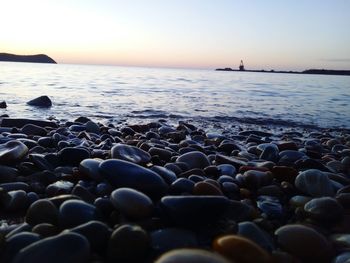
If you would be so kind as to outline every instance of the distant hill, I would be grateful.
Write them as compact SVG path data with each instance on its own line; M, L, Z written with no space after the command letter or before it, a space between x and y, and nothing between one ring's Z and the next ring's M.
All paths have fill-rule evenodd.
M0 53L0 61L19 62L41 63L50 63L57 64L53 59L48 56L44 54L30 55L18 55L6 53Z

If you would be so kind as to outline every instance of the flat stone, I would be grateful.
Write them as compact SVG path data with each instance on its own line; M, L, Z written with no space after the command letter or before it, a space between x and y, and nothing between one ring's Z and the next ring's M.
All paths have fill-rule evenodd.
M294 225L286 225L281 227L274 232L277 237L277 241L280 246L287 252L291 254L303 262L316 262L325 263L330 262L331 257L332 253L330 245L326 238L322 235L311 228L306 226L296 224Z
M118 144L114 146L113 146L111 150L111 154L112 158L117 159L119 159L123 160L137 164L142 165L149 163L151 159L151 155L147 152L141 149L134 146L123 144Z
M29 224L33 226L42 223L49 223L55 225L57 224L58 220L58 210L54 204L52 202L47 199L40 199L31 204L27 211L25 221Z
M80 173L81 173L98 182L101 182L103 179L102 175L100 174L99 167L100 163L101 165L102 160L98 159L85 159L79 163L79 169Z
M300 159L308 157L303 152L292 150L284 150L279 153L279 162L282 163L293 163Z
M111 236L112 232L109 227L105 223L98 221L90 221L86 223L85 223L74 228L67 230L70 232L77 233L83 236L89 241L91 248L91 250L99 253L103 253L106 250L110 236Z
M254 262L259 263L271 263L271 258L268 252L263 249L254 242L246 238L236 235L227 235L218 238L214 240L213 245L213 250L224 256L233 262L248 263Z
M111 193L110 200L114 207L127 217L133 219L141 219L150 217L154 208L152 200L146 195L136 190L129 188L119 188Z
M28 151L28 147L24 144L16 140L13 140L6 143L0 145L0 163L5 164L14 163L19 161L26 155Z
M89 151L83 148L69 147L65 147L67 148L62 149L58 154L63 164L68 165L79 166L80 162L91 157Z
M327 197L321 197L319 198L315 198L311 200L305 204L304 209L307 214L307 215L316 220L327 223L333 223L341 220L344 213L344 209L343 208L338 202L335 198Z
M296 178L295 182L295 186L301 191L304 193L314 197L330 196L334 196L334 191L331 180L328 178L327 174L326 174L321 171L314 169L310 169L299 173L299 174Z
M197 168L202 169L208 166L210 166L210 162L207 156L201 152L197 151L192 151L194 152L189 152L182 155L177 158L176 162L183 162L187 164L190 170L191 169Z
M151 170L155 172L160 175L167 184L172 184L177 178L176 174L171 170L168 169L164 167L155 165L156 166L152 166Z
M25 119L7 118L3 118L1 121L1 127L14 127L21 128L25 125L27 124L31 124L36 125L42 127L49 127L56 128L58 127L57 123L50 121L41 120Z
M89 261L90 252L90 248L88 240L83 236L79 234L73 233L64 233L53 237L45 238L39 241L35 242L28 246L24 248L18 253L14 259L14 263L41 262L59 263L63 262L68 263L84 263Z
M92 220L96 220L100 219L100 214L96 207L83 201L79 200L68 200L61 205L59 209L59 223L61 226L66 228L73 227L86 223Z
M140 227L135 225L122 225L113 232L109 241L107 254L109 259L114 262L141 262L145 257L151 245L151 241L149 236L147 232Z
M157 263L228 263L232 262L221 256L215 253L213 253L203 249L192 249L184 248L182 249L177 249L164 253L159 259L154 262Z
M99 167L99 169L104 178L116 188L122 187L126 187L135 189L144 193L152 198L158 198L165 194L167 189L167 185L163 179L156 173L148 169L133 163L121 160L111 159L102 162Z
M247 162L243 160L237 159L239 158L224 156L225 155L216 154L215 159L216 163L219 164L230 164L234 166L237 170L242 166L246 166L247 164Z
M41 127L37 125L31 124L30 123L25 125L24 125L21 130L21 132L27 135L31 135L46 136L47 132L47 130L46 129Z

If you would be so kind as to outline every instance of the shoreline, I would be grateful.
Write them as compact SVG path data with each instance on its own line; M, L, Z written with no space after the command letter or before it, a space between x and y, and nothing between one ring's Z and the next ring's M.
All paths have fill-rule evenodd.
M302 71L290 71L270 70L237 70L230 68L217 68L219 69L215 69L215 71L222 71L241 72L245 72L264 73L291 74L310 75L326 75L345 76L350 76L350 70L335 70L317 69L313 69Z
M19 262L34 261L56 257L63 262L75 256L79 262L99 261L103 262L114 261L161 262L172 259L178 262L179 254L189 254L198 260L203 257L213 262L224 263L230 261L241 262L241 257L249 257L249 262L256 262L257 256L264 262L298 259L307 262L329 262L342 254L342 248L337 239L343 237L349 228L350 144L350 130L314 130L310 128L276 128L264 125L217 127L217 132L211 132L190 122L184 121L171 124L162 119L140 124L115 123L101 124L83 116L71 121L2 118L0 129L0 259ZM14 252L10 249L12 240L27 240L29 234L30 242ZM68 249L73 242L80 250ZM309 238L317 244L310 247Z

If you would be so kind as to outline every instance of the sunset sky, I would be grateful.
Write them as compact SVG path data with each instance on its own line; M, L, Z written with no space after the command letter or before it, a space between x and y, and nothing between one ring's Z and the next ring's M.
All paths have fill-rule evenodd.
M198 68L237 67L241 58L245 61L246 68L259 69L284 69L299 70L310 68L350 69L350 0L307 0L303 1L285 0L126 0L0 0L1 15L0 52L23 54L45 53L60 63L106 64L119 65Z

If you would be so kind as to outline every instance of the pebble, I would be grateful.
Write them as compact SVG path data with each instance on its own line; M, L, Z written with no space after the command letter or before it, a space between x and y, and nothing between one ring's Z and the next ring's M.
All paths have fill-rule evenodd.
M37 125L31 124L30 123L25 125L24 125L21 130L21 132L27 135L31 135L46 136L47 132L47 130L46 129L41 127Z
M59 225L66 228L74 227L83 224L92 220L98 220L101 216L99 212L96 207L83 201L79 200L68 200L61 204L59 210L59 215L58 217L59 221Z
M315 219L315 220L327 223L333 223L341 220L344 213L344 209L343 208L338 202L335 198L327 197L322 197L318 198L315 198L311 200L304 205L304 209L307 214L310 218Z
M277 239L278 244L287 252L291 254L303 262L330 262L331 257L332 253L330 245L326 238L322 235L311 228L306 226L296 224L294 225L288 225L278 228L275 232Z
M142 165L144 165L151 161L151 155L147 152L141 149L134 146L127 145L123 144L118 144L114 146L113 146L111 150L111 157L115 159L119 159L137 164Z
M50 200L46 199L40 199L31 204L27 211L25 219L27 223L33 226L34 226L41 223L49 223L53 225L57 225L58 219L58 210L56 207Z
M45 238L39 241L35 242L28 246L22 249L15 257L13 263L39 262L59 263L63 262L68 263L83 263L88 262L90 255L90 246L88 240L83 236L79 234L73 233L63 233L56 236L52 237Z
M19 161L26 155L28 151L28 147L24 144L19 141L16 140L12 140L8 142L3 144L0 144L0 163L3 164L11 164Z
M156 263L228 263L232 262L221 256L215 253L213 253L203 249L191 249L185 248L187 249L176 249L168 252L162 255L159 259L154 262Z
M126 224L121 226L114 230L110 238L108 245L108 251L107 253L109 260L117 262L139 262L145 258L151 245L151 240L148 233L143 229L139 226Z
M89 151L83 148L69 147L67 147L58 152L58 155L62 163L67 164L65 165L79 166L80 162L91 157Z
M263 249L254 242L246 238L236 235L225 235L214 240L213 245L213 249L233 262L246 263L267 263L271 262L271 258L267 251Z
M103 179L102 175L100 174L99 167L100 163L101 165L102 160L98 159L91 159L87 158L89 159L85 159L79 163L79 170L81 173L98 182L101 182Z
M119 188L112 192L110 198L111 202L115 208L128 218L134 219L141 219L150 217L154 208L152 200L146 195L136 190L129 188Z
M112 159L104 161L100 164L99 169L104 178L116 188L123 187L133 188L144 193L152 198L158 198L163 195L167 189L167 185L163 179L156 173L148 169L133 163L121 160Z
M176 162L181 162L186 163L189 169L192 169L197 168L202 169L210 165L210 162L207 156L201 152L197 151L191 151L193 152L189 152L182 155L177 158Z
M309 195L314 197L329 196L334 196L334 191L331 180L328 178L327 174L326 174L321 171L314 169L310 169L299 173L299 174L296 178L295 182L295 186L302 192Z

